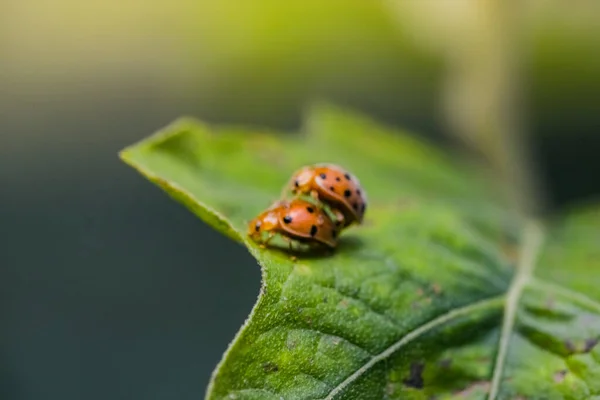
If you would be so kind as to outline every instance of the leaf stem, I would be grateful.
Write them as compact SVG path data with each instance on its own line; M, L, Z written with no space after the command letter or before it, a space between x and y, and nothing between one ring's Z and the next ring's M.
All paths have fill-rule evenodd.
M517 273L511 283L507 296L505 305L503 322L496 361L493 372L493 376L489 394L488 400L495 400L498 392L502 376L511 334L514 327L518 303L521 297L523 290L531 279L535 268L535 264L543 239L544 234L539 224L535 221L530 221L524 228L523 248Z

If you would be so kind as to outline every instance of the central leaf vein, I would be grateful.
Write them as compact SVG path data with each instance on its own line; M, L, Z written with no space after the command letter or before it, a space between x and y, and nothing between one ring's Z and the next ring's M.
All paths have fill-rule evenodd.
M488 400L494 400L498 393L508 350L510 338L513 330L519 301L523 290L532 278L536 260L543 240L543 233L538 223L534 221L530 221L525 228L521 255L519 262L518 269L510 285L506 299L503 321L498 347L498 353L493 371L492 380L489 393Z

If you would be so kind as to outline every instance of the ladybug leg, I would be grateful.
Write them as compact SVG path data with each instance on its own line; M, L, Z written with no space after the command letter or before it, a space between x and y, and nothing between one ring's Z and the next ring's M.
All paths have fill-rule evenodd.
M332 212L334 213L336 220L336 225L337 227L341 227L344 226L345 222L345 218L343 214L339 210L335 209L333 209Z
M286 236L282 236L282 239L288 243L288 246L290 250L293 250L293 243L291 238L290 240L290 238Z
M311 190L310 195L314 200L319 200L319 196L317 191L315 190Z
M322 244L317 242L313 242L308 244L310 249L313 250L320 251L324 250L329 253L332 250L328 247L330 246L325 246Z
M265 249L267 247L266 244L269 241L267 240L263 240L265 241L261 241L259 245L259 246L261 249Z
M263 248L265 248L269 243L275 236L276 235L272 232L269 232L267 239L264 241L260 247Z

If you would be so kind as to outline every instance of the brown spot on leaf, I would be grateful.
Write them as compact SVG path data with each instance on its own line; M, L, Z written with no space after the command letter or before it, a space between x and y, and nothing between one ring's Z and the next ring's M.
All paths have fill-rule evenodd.
M564 379L568 371L566 370L562 370L557 372L556 372L553 377L554 381L557 383L561 383Z
M348 307L348 301L345 299L344 299L340 301L338 305L339 305L339 307L344 309Z
M440 294L442 290L439 284L438 283L434 283L432 286L432 289L435 294L438 295Z
M589 338L584 341L579 341L576 343L569 339L565 340L564 344L565 348L569 354L582 353L587 353L591 351L598 343L600 338Z
M598 343L599 342L599 338L590 338L586 340L585 343L583 351L586 353L590 352Z
M279 371L278 370L278 365L272 362L267 362L262 365L262 367L265 373L270 373Z
M423 289L419 288L417 291L417 295L420 297L423 296L424 292Z
M424 385L422 376L425 364L421 362L413 362L410 367L410 373L408 378L403 381L406 386L418 389L423 389Z
M564 345L566 349L569 353L575 353L577 349L576 348L575 344L569 339L567 339L564 343Z

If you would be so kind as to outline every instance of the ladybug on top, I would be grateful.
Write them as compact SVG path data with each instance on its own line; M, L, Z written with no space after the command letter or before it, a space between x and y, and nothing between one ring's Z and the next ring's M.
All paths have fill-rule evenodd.
M317 164L304 167L294 173L286 189L296 195L301 194L307 194L311 196L316 200L320 201L328 205L336 215L339 224L344 228L354 223L361 224L365 213L367 200L366 195L361 186L358 178L349 172L334 164Z
M282 199L276 202L250 222L248 228L248 235L254 240L264 245L270 244L273 238L280 237L292 250L294 242L306 244L311 247L318 247L325 246L331 248L336 247L338 237L341 231L354 223L361 224L363 220L366 208L366 195L358 179L348 171L334 164L316 164L301 168L294 173L282 192Z

